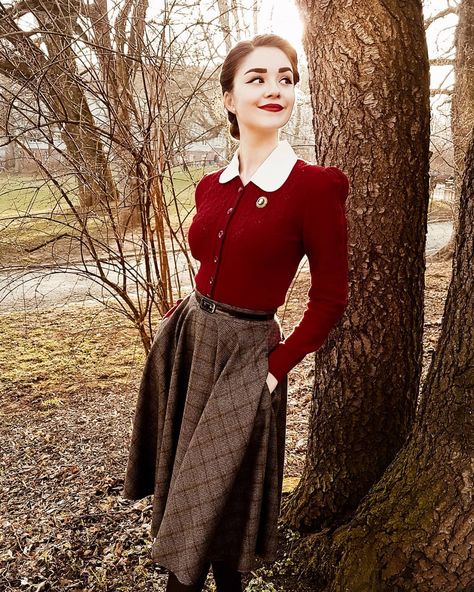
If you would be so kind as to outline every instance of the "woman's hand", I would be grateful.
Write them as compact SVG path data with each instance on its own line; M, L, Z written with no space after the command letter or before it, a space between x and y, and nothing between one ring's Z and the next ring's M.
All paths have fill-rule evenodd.
M274 375L269 372L266 379L266 382L269 389L270 393L272 393L276 387L278 383L278 381L275 377Z

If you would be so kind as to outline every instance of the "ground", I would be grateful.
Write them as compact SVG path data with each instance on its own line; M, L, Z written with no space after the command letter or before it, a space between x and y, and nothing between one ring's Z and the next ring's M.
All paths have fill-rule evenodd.
M3 331L0 337L1 438L0 479L0 589L34 591L161 591L165 589L166 572L150 561L150 497L133 503L121 497L128 444L143 355L137 336L121 318L89 301L82 304L72 303L63 307L45 307L22 313L4 311L0 313ZM285 493L293 488L303 468L306 432L312 387L313 357L308 355L290 374L285 475ZM298 578L298 571L288 556L296 534L285 530L281 524L281 545L277 562L262 566L244 578L248 592L266 590L305 592L311 588ZM429 262L427 266L424 373L436 343L451 271L451 264ZM287 311L278 311L285 331L290 329L299 319L309 285L308 274L300 274ZM205 590L213 591L213 579L209 574Z

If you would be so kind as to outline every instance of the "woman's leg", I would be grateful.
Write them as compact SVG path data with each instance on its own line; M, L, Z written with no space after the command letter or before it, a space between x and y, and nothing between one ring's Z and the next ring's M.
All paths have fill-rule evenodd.
M197 583L190 585L186 585L181 583L177 578L175 574L171 570L169 573L166 590L165 592L201 592L204 586L206 580L210 565L209 561L203 570L202 574L199 579Z
M212 570L217 589L217 592L242 592L241 573L235 570L222 561L212 561Z

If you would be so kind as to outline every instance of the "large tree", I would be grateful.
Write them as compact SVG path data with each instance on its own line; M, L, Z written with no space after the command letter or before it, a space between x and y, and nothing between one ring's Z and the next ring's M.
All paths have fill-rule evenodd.
M309 66L317 149L316 159L319 164L340 166L350 178L351 188L347 206L349 224L350 290L349 305L342 320L325 345L316 354L315 385L311 411L307 457L301 481L283 507L284 519L296 529L309 532L342 521L354 511L360 500L380 477L402 445L412 426L419 390L422 356L425 234L427 225L429 151L429 69L421 2L358 2L298 0L306 25L304 41Z
M413 428L405 444L379 481L362 501L350 522L334 530L306 537L298 551L315 579L315 589L327 592L472 592L474 588L474 271L474 127L471 127L460 197L460 206L452 275L444 310L442 326L436 349L422 391Z

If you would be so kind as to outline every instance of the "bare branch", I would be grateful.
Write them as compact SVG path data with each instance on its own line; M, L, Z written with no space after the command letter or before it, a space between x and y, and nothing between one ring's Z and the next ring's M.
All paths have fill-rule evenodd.
M450 14L458 14L459 11L457 6L450 6L445 9L435 14L431 17L425 19L424 24L425 30L429 28L435 21L443 18Z

